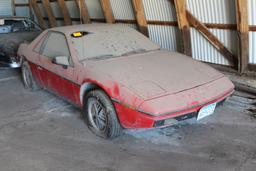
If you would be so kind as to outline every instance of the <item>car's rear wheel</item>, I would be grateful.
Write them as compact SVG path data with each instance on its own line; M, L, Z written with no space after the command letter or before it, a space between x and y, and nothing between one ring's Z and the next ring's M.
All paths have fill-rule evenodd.
M122 134L122 128L120 124L116 114L115 109L109 97L101 90L93 90L86 95L84 103L84 110L86 118L87 124L90 130L97 135L104 138L113 138L118 136Z
M34 91L40 89L40 87L37 83L33 77L33 76L28 63L29 62L25 61L22 64L22 75L23 83L25 87L26 88L32 91Z

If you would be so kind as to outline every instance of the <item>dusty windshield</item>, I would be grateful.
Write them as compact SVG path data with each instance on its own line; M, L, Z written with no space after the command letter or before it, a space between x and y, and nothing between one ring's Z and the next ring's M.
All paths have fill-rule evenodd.
M72 37L72 42L76 51L80 62L87 59L103 59L116 57L138 53L144 53L149 51L153 51L159 49L159 46L150 41L150 40L133 29L123 26L103 26L93 29L87 29L85 35L81 37Z

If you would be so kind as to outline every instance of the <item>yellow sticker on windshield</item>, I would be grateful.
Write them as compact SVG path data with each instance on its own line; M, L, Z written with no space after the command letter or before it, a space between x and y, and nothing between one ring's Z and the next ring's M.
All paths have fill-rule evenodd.
M73 35L73 37L81 37L83 34L80 32L75 32L71 35Z

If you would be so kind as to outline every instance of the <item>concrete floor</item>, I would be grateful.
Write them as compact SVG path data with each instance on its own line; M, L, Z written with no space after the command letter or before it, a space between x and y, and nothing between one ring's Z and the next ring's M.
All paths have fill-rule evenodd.
M128 171L137 170L156 171L160 170L173 171L182 170L215 171L220 170L231 171L256 171L256 120L248 113L243 112L232 103L227 103L223 106L217 109L215 114L199 122L193 120L185 122L178 126L155 130L127 130L123 136L110 141L99 138L93 135L87 128L80 117L80 111L69 104L49 93L43 90L36 92L29 92L24 89L19 77L18 73L10 70L0 70L0 170L6 171L10 170L27 171L34 170L39 171L52 170L56 171L75 170L102 171Z

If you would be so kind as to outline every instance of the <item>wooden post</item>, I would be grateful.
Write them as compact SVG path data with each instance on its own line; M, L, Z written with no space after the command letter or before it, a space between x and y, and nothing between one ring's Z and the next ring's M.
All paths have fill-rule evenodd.
M16 16L16 5L15 0L10 1L12 2L12 10L13 16Z
M107 23L115 23L115 19L113 13L110 1L108 0L100 0L101 5L105 18Z
M236 0L236 11L237 25L239 44L239 61L238 68L240 73L244 73L247 70L249 61L249 34L248 15L248 1L246 0Z
M189 55L187 56L192 56L191 39L189 23L187 20L186 13L186 5L185 0L174 0L174 2L176 10L177 17L179 29L181 30L182 34L183 50L184 54Z
M32 3L33 10L36 16L38 21L41 28L44 29L46 28L46 25L42 15L40 11L40 8L38 7L37 0L32 0L31 4Z
M84 0L76 0L76 3L79 10L79 14L80 13L83 20L83 23L91 23L91 22L88 10L87 5L86 5Z
M32 3L33 0L29 0L29 11L30 19L34 20L33 10Z
M64 0L58 0L58 3L60 7L64 20L64 24L67 25L72 25L72 23L70 15L67 7Z
M46 12L49 19L50 27L56 27L57 26L56 22L56 18L54 16L52 9L50 5L50 1L48 0L44 0L42 1Z
M144 10L143 4L142 0L132 0L133 7L135 14L135 15L139 29L139 31L143 34L148 37L149 35L147 24L147 23Z

